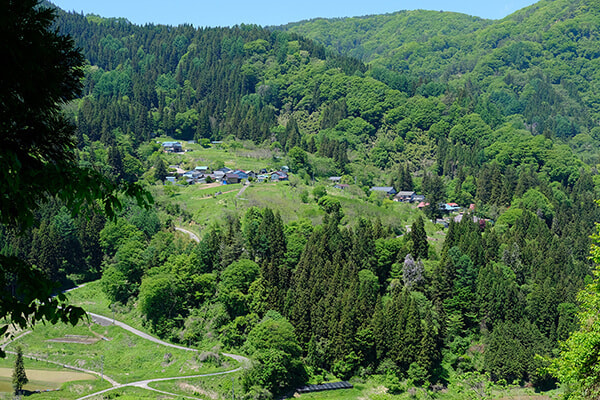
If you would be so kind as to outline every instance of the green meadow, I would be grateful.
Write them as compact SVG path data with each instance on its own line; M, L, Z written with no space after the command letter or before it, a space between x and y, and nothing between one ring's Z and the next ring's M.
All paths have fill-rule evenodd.
M50 360L94 371L101 372L121 383L126 383L146 379L200 374L224 371L237 367L237 363L233 360L225 358L217 365L210 362L201 362L200 351L185 351L160 345L141 338L117 326L104 326L80 324L74 327L58 324L56 325L40 325L35 327L32 333L19 340L25 354L41 360ZM52 342L68 335L83 336L100 339L92 344ZM10 344L6 350L14 350L14 344Z

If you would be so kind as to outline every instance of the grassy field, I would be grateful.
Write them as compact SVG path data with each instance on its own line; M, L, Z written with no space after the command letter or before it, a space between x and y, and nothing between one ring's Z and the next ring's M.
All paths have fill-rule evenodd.
M324 214L312 197L313 186L299 184L295 187L288 182L268 183L255 183L250 184L241 196L236 197L243 185L238 184L207 188L202 184L186 186L175 186L169 187L155 186L150 189L159 202L169 202L175 204L191 216L198 232L214 221L221 221L225 214L235 212L242 214L248 207L269 207L274 210L279 211L285 223L298 218L308 218L315 224L320 223ZM418 215L423 215L414 205L394 202L385 200L379 204L366 201L366 196L357 189L354 194L331 187L327 187L328 195L339 200L346 216L346 221L355 221L357 216L361 216L371 219L380 218L386 225L390 225L394 228L403 230L406 225L410 225ZM305 204L301 200L302 192L309 192L309 201ZM430 223L427 227L428 232L435 233L439 228Z
M25 354L30 355L42 360L47 359L95 371L100 372L103 366L104 373L119 382L127 383L144 379L199 374L223 371L237 367L237 362L224 358L221 366L199 361L199 353L175 349L163 346L138 337L116 326L101 327L97 325L88 326L81 324L74 327L60 325L37 325L33 332L19 340ZM65 343L50 342L47 340L65 337L65 335L99 336L103 339L93 344ZM6 348L12 351L13 343Z
M31 392L41 390L61 389L57 391L38 393L30 393L26 398L33 399L48 400L63 399L67 400L72 399L110 387L110 383L100 380L97 376L82 373L60 367L54 364L25 358L24 362L30 383L25 386L24 389ZM12 399L12 387L11 378L14 365L14 355L8 354L6 359L0 359L0 393L0 399Z
M29 380L28 384L24 386L24 389L29 391L55 389L59 389L63 383L74 381L96 380L95 375L66 370L62 371L50 370L42 370L26 368L26 373ZM0 392L10 392L12 389L12 378L13 368L0 368Z
M179 399L178 397L170 396L160 393L154 392L140 388L134 387L127 387L115 389L105 394L96 396L91 398L91 400L105 400L109 399L130 400L158 400ZM30 400L36 400L34 397Z
M232 385L238 399L242 391L241 376L241 372L236 373L211 377L186 380L169 381L150 383L150 387L176 394L210 399L230 399L232 394Z
M222 221L227 214L236 213L241 216L246 209L253 206L262 207L269 207L279 212L285 222L301 218L308 218L315 224L320 224L324 214L312 197L313 185L308 185L292 174L290 179L294 182L262 183L252 183L239 198L237 195L242 186L239 184L208 187L204 184L185 186L152 186L150 189L159 204L176 204L178 208L191 217L191 221L179 221L175 223L201 236L204 229L215 221ZM416 209L414 204L397 203L383 198L375 202L367 201L368 196L358 186L352 186L347 190L335 189L325 177L315 184L326 185L328 194L340 200L347 221L355 222L358 215L371 219L379 218L384 224L393 228L395 232L403 232L422 212ZM206 149L196 144L183 143L184 149L192 151L176 154L166 154L168 164L179 164L185 169L190 169L200 165L213 166L221 162L227 167L258 171L262 168L277 169L284 160L275 158L270 150L258 148L254 145L245 143L250 148L241 148L213 147ZM426 229L433 245L439 253L445 234L442 228L426 221ZM303 192L309 193L309 202L303 204L300 197ZM160 142L171 138L160 138Z
M146 328L143 326L141 318L135 306L131 309L125 306L111 307L111 303L102 290L100 284L100 280L87 283L82 287L78 288L67 293L68 298L71 304L79 306L83 308L87 311L114 318L131 326L137 329L145 332Z
M233 148L226 146L213 146L209 148L204 148L198 144L190 144L184 141L182 145L185 152L180 154L165 154L167 162L171 165L179 164L185 169L191 169L197 166L208 166L210 167L222 162L227 167L233 169L251 170L256 172L263 168L270 169L275 169L281 166L275 161L271 150L259 148L255 145L251 143L245 143L243 148ZM156 139L159 141L172 141L172 138L163 137Z

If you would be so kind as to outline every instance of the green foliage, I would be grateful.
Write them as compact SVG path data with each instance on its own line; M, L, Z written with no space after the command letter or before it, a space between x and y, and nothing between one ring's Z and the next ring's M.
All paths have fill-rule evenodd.
M181 295L173 275L167 274L162 274L147 277L143 279L140 287L139 300L138 306L141 313L147 317L153 330L163 334L169 331L169 325L173 322L172 320L178 313L181 306Z
M313 196L317 202L323 197L328 194L327 193L326 188L322 185L318 185L314 187L312 192L313 194Z
M430 220L434 221L442 215L440 205L445 201L445 186L443 180L443 178L437 175L433 175L427 174L423 179L422 186L423 194L425 195L426 201L430 204L425 207L425 213Z
M251 285L259 275L260 270L258 264L250 260L240 260L232 263L223 270L220 277L220 281L218 285L219 299L227 308L232 317L247 315L249 309L249 303L248 292Z
M296 387L306 382L307 376L300 359L301 349L297 341L293 327L287 320L279 314L274 312L269 312L262 321L257 324L249 333L245 346L249 354L253 355L255 362L254 366L244 375L243 383L246 390L257 384L265 388L275 395L279 395L290 388Z
M598 351L600 340L600 324L598 320L599 301L600 297L598 267L594 271L594 280L578 293L580 307L576 317L579 323L579 329L572 333L562 346L560 357L553 361L550 370L562 382L568 385L567 398L580 399L597 397L600 392L600 386L598 370ZM598 233L593 237L596 243L592 246L591 257L597 265L600 261L600 249L597 243L600 238Z
M16 354L15 363L12 376L12 383L15 395L19 397L22 393L23 386L27 384L29 380L26 374L23 358L23 352L21 346L16 346Z
M332 46L373 61L369 69L359 61L333 54L302 36L250 26L208 29L156 26L146 27L61 12L60 29L74 34L87 59L82 100L65 107L77 123L78 162L135 182L142 175L160 201L155 213L125 205L118 220L87 225L61 211L38 211L31 234L20 239L11 229L0 229L1 254L23 256L58 277L98 272L104 259L102 283L112 302L134 305L154 331L173 340L244 347L257 361L244 379L249 396L275 396L305 377L302 360L320 377L332 372L342 378L379 374L384 386L409 398L434 395L410 386L446 385L454 398L491 396L489 379L523 381L542 389L547 377L535 372L534 353L550 354L575 326L575 294L589 274L588 237L600 213L589 205L596 194L592 172L600 159L594 146L597 96L594 38L597 34L597 9L561 0L541 3L497 22L457 14L419 11L334 21L316 20L295 25ZM272 170L287 164L293 169L289 182L246 186L243 199L218 187L153 185L164 178L163 166L177 164L186 169L199 165ZM449 229L428 227L410 206L365 193L372 185L388 185L426 195L428 219L444 218L439 203L478 204L457 223L451 213ZM196 140L201 144L184 143L184 154L161 154L159 145L147 143L154 134ZM318 182L339 174L350 188L329 193L324 186L307 187L311 177ZM177 221L204 235L198 245L166 230ZM412 222L412 234L400 236ZM86 240L75 239L81 228ZM310 190L316 201L308 204ZM214 139L223 143L206 147Z
M503 379L508 382L519 381L531 381L541 365L534 355L546 355L549 347L547 340L536 327L536 326L525 320L519 323L508 322L498 324L488 338L488 347L485 354L485 362L486 368L490 373L493 380Z
M427 236L423 219L420 216L412 225L410 235L412 243L413 255L414 259L427 259L429 252L429 245L427 240Z
M138 186L110 179L92 168L80 166L75 157L73 136L74 127L62 111L62 105L80 95L83 57L69 37L61 36L52 27L56 13L49 8L39 5L37 1L28 0L20 2L6 2L2 4L1 33L3 37L2 51L7 54L7 63L2 75L14 77L2 84L3 107L0 113L0 129L2 140L0 153L1 187L0 222L22 232L33 225L35 214L43 204L58 197L73 216L86 209L85 205L94 206L99 201L108 217L113 217L122 204L115 193L122 192L136 198L140 204L149 204L149 196ZM23 328L29 324L45 319L54 323L60 320L75 323L83 316L83 310L65 305L63 297L50 298L56 286L47 279L56 279L57 275L40 272L17 257L3 255L0 258L0 279L4 293L0 300L0 317ZM9 286L19 290L6 290ZM41 254L46 259L49 254Z

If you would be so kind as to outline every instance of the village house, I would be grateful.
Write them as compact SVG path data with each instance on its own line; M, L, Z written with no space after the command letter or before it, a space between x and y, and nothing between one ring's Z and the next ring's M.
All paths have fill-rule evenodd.
M203 173L200 172L195 170L191 170L184 173L182 176L187 179L197 180L203 176Z
M237 169L232 172L232 174L234 174L238 176L240 180L244 179L248 179L249 177L248 173L245 172L245 171Z
M343 190L347 189L350 185L348 184L337 184L333 186L334 188Z
M441 203L440 208L442 211L450 213L451 212L457 211L461 208L455 203L445 203L447 204L442 204Z
M164 151L167 152L172 152L176 153L181 152L183 151L181 142L174 142L168 141L170 142L163 142L162 145Z
M211 179L212 177L214 181L218 182L222 182L224 178L226 173L220 170L216 170L218 171L213 171L215 172L211 175Z
M271 174L271 181L287 181L288 179L288 174L282 171L277 171L272 173Z
M225 184L235 184L240 183L240 179L238 175L233 173L226 173L222 181L224 185Z
M268 174L260 174L256 176L256 181L260 183L264 182L270 179L271 176Z
M233 172L233 170L227 167L222 167L215 171L215 173L218 172L223 172L225 174Z
M394 196L393 201L400 202L411 202L415 201L413 199L415 195L415 191L400 191Z
M388 195L394 195L397 193L395 189L392 187L375 187L377 186L370 188L370 191L378 192L382 192Z

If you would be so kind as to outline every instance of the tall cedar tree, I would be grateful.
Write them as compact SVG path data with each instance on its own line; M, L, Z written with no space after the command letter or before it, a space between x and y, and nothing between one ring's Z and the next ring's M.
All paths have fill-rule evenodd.
M427 239L427 235L425 229L423 218L420 216L413 223L411 227L410 237L413 245L413 252L412 254L415 260L422 259L427 259L429 246Z
M21 346L16 346L16 355L15 364L12 376L12 385L14 390L14 394L18 397L21 393L24 385L26 385L29 381L25 370L23 358L23 352Z
M436 174L426 174L423 178L422 186L423 194L425 195L426 201L430 204L425 207L425 213L429 219L434 222L437 218L441 217L442 213L440 206L445 199L445 186L442 178Z

